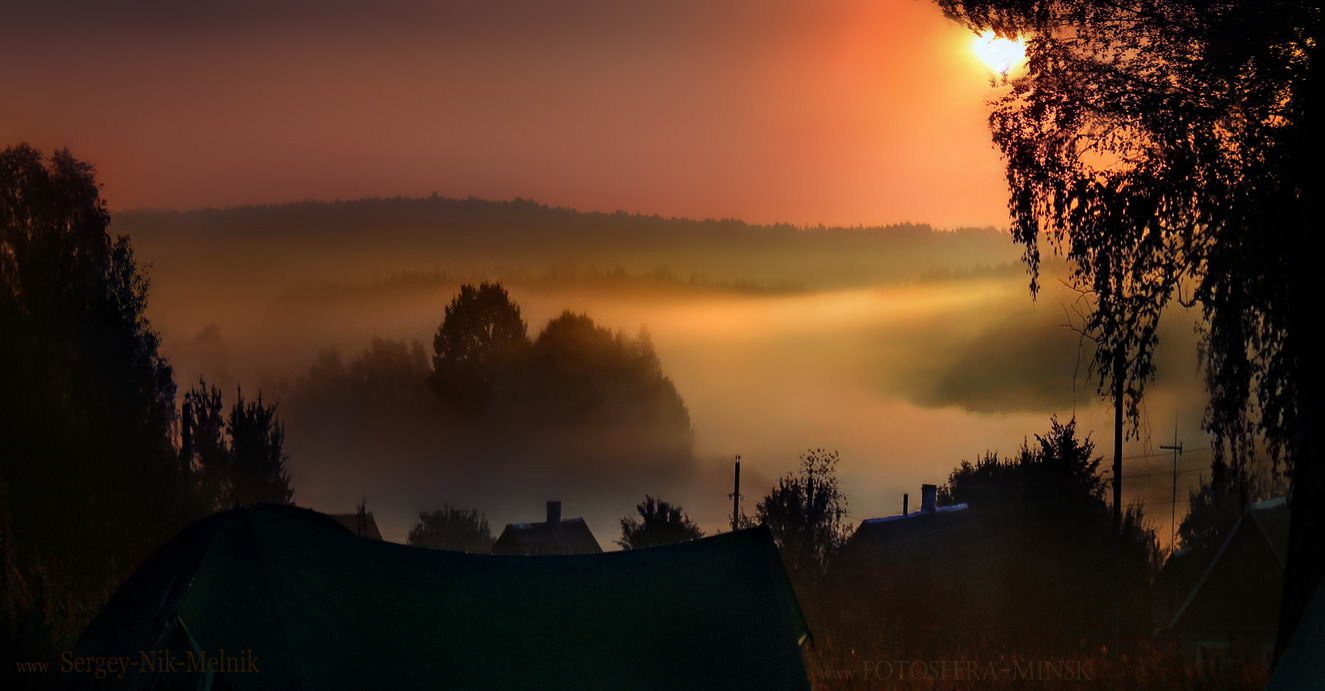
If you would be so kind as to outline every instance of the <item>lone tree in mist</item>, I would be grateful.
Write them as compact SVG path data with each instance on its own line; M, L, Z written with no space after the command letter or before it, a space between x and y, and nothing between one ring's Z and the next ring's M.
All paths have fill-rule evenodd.
M1028 68L995 103L990 121L994 139L1006 158L1014 238L1026 247L1025 257L1033 275L1038 270L1042 238L1071 260L1074 284L1092 294L1098 307L1090 321L1104 332L1102 375L1117 361L1128 367L1131 394L1139 394L1138 375L1146 375L1159 314L1182 283L1204 312L1202 349L1210 397L1205 426L1218 440L1216 451L1236 469L1250 462L1258 434L1291 475L1291 527L1279 641L1281 651L1325 573L1325 466L1321 462L1325 377L1319 328L1322 191L1319 167L1322 85L1314 64L1322 44L1320 5L1299 0L1234 0L1219 3L1095 2L1080 0L936 0L946 13L974 29L1028 37Z
M220 390L201 381L186 393L181 409L181 456L186 466L194 472L200 492L214 509L221 510L236 506L248 506L260 503L291 504L294 494L286 467L287 456L283 452L284 426L277 414L276 405L264 403L260 393L256 400L246 401L241 390L227 417L223 413L224 406Z
M10 673L13 659L54 659L56 649L67 647L123 576L180 526L203 511L191 491L193 479L182 469L173 441L175 387L170 366L159 352L159 338L146 319L148 281L138 268L128 239L108 233L110 222L92 166L61 149L48 158L25 144L0 150L0 666Z
M636 507L639 518L623 517L620 521L623 536L616 542L624 549L636 549L682 542L703 537L704 533L689 517L681 506L646 495L645 500Z
M485 517L476 510L455 508L448 505L438 510L420 513L418 521L411 529L408 536L408 544L426 548L474 553L489 553L495 541Z
M519 308L500 284L483 282L478 287L465 283L444 311L444 318L434 337L433 372L428 383L439 400L456 413L482 414L499 377L530 345L525 324Z
M808 581L815 581L825 573L829 563L849 536L849 529L844 520L847 515L847 502L836 477L836 467L839 461L838 452L813 449L800 454L800 470L781 477L774 488L756 506L756 520L769 528L781 548L783 557L792 573Z

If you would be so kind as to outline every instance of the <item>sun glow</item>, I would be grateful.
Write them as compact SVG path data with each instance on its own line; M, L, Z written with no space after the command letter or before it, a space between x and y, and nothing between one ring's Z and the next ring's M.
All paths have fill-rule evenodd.
M1010 38L999 37L993 30L988 30L973 39L972 48L977 57L991 70L997 74L1006 76L1009 72L1023 63L1026 57L1026 43L1022 37Z

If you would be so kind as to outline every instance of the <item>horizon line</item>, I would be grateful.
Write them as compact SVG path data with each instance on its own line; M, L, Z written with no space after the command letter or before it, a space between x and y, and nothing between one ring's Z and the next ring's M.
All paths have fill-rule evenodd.
M528 204L548 211L593 216L624 216L682 223L707 224L737 224L751 228L793 229L800 231L833 230L856 231L872 231L908 228L920 228L939 233L990 231L1007 234L1009 230L994 223L979 225L961 225L940 227L927 222L910 220L884 223L845 225L841 224L776 222L753 222L734 216L714 216L700 217L677 215L665 215L657 212L633 211L620 208L609 211L598 209L583 209L571 206L545 202L529 197L494 198L471 195L462 197L444 195L435 191L426 195L367 195L351 198L334 197L329 199L311 197L275 202L255 202L221 205L207 205L187 208L146 206L117 208L106 207L111 216L140 214L179 215L272 209L298 205L321 206L397 201L414 202L467 202L494 205L509 205Z

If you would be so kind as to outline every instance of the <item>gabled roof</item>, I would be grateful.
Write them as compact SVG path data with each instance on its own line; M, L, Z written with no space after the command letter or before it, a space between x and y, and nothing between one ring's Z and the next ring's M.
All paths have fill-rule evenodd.
M1219 616L1226 626L1245 623L1247 616L1235 617L1231 615L1265 615L1272 625L1278 614L1276 605L1281 590L1288 536L1288 509L1286 500L1281 497L1251 504L1243 513L1191 592L1169 622L1169 630L1200 623L1194 621L1203 610L1220 609L1229 610L1236 606L1242 607L1243 611Z
M376 523L372 512L367 512L363 516L364 522L361 530L359 513L339 514L328 514L330 518L334 519L352 533L359 536L377 540L384 540Z
M268 508L227 510L187 528L146 562L111 599L75 646L75 656L140 656L141 651L169 651L177 660L201 653L253 656L257 672L231 667L210 675L187 671L168 675L140 667L117 679L72 674L71 688L112 688L339 689L394 688L536 689L719 688L809 689L798 643L809 633L768 529L738 531L675 545L591 555L522 557L467 554L355 538L333 519L304 509Z
M582 518L571 518L555 523L508 523L491 550L493 554L516 555L550 555L595 554L603 552L601 547Z
M980 514L965 503L914 512L864 520L851 536L845 547L842 561L845 567L876 573L886 569L894 573L899 569L908 571L913 575L923 573L926 568L941 568L951 561L951 555L958 552L968 559L989 549L987 532L979 520Z
M966 510L970 507L965 503L959 503L959 504L935 507L932 511L918 511L883 517L870 518L862 521L862 527L886 524L900 521L913 520L938 514L947 514Z

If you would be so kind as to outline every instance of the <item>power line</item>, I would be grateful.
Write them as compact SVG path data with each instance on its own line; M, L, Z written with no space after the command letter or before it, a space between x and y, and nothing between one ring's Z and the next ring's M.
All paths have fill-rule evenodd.
M1141 499L1140 502L1148 506L1153 505L1190 504L1190 499L1179 499L1175 501L1166 499L1164 500L1149 500ZM1139 500L1133 499L1134 502Z
M1171 458L1171 451L1166 451L1159 453L1151 453L1128 457L1123 459L1132 461L1158 459L1162 458L1167 459ZM1212 449L1205 447L1199 447L1201 448L1187 449L1184 452L1184 456L1195 454L1211 453Z
M1122 477L1125 479L1140 478L1154 476L1168 476L1173 474L1172 470L1157 470L1135 473L1124 473ZM1179 470L1177 474L1184 474L1206 472L1210 470L1208 466L1198 466L1200 467L1184 468ZM1111 469L1106 469L1101 472L1111 476Z
M1161 476L1169 476L1175 474L1185 474L1201 472L1206 472L1210 469L1204 466L1199 468L1195 468L1180 470L1175 473L1171 471L1159 471L1143 473L1138 473L1134 474L1124 473L1123 478L1128 479Z

